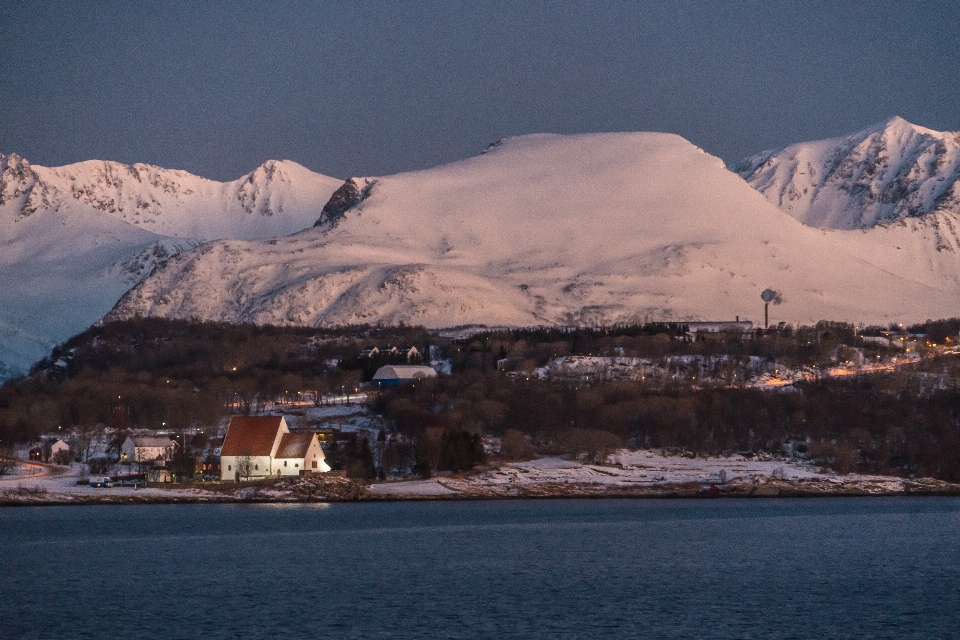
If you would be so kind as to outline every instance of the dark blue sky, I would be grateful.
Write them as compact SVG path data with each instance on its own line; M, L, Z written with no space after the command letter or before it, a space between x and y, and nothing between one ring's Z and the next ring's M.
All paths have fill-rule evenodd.
M499 137L537 132L672 131L730 162L765 148L849 133L896 114L933 129L960 131L960 3L882 2L378 2L14 2L0 2L0 152L18 152L33 163L51 166L93 158L157 164L223 180L236 178L269 158L286 158L332 176L375 175L425 167L474 155Z

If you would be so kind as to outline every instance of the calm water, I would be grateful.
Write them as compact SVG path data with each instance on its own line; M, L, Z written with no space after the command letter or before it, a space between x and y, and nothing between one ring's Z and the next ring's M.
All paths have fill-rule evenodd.
M21 508L0 510L0 638L259 638L269 637L408 638L821 638L825 637L960 638L960 500L951 498L879 499L660 501L555 501L349 504L294 506L171 506Z

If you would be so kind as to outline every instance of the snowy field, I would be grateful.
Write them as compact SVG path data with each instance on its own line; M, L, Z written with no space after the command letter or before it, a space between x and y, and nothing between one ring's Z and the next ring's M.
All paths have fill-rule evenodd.
M426 481L409 481L371 485L367 490L378 495L407 496L460 494L464 496L505 496L524 495L527 490L550 487L557 496L563 494L566 485L574 495L585 490L594 495L608 490L612 495L622 490L651 489L691 484L728 486L763 485L771 482L814 488L828 492L833 487L872 493L899 492L904 490L904 479L893 477L852 474L840 475L802 461L769 459L749 459L739 455L713 458L695 458L667 455L654 451L633 451L621 450L608 458L606 465L590 464L553 457L504 464L478 474L461 477L441 477Z

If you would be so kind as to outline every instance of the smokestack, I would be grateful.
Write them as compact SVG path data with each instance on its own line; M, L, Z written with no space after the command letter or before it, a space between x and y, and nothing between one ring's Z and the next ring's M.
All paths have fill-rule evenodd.
M764 320L764 328L768 329L768 311L769 303L773 302L776 306L782 302L781 294L779 292L772 289L766 289L761 294L761 298L765 303Z

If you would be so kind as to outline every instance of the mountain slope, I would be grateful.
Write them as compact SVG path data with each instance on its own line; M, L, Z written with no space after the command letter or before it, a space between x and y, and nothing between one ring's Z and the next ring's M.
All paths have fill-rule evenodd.
M655 319L762 318L761 290L771 287L781 290L786 303L773 310L772 319L807 322L825 318L870 321L932 317L958 311L945 293L949 289L923 268L894 272L866 258L876 248L866 240L856 256L848 250L850 234L813 230L782 213L711 156L676 135L635 133L564 136L536 135L503 140L478 157L424 171L347 181L328 203L315 228L268 243L220 241L175 256L122 298L108 319L142 315L279 324L332 325L358 322L415 323L438 328L467 324L508 325L609 323Z
M960 133L942 133L914 125L897 116L887 121L845 137L795 144L780 150L763 152L742 161L733 169L777 207L808 226L842 229L868 228L876 225L939 214L948 214L946 219L954 221L960 212Z
M290 233L311 225L340 181L313 173L294 163L271 161L236 182L220 183L159 167L92 161L56 168L33 166L17 155L0 156L0 294L0 380L23 371L58 342L82 330L106 313L124 293L168 257L214 238L267 238Z

